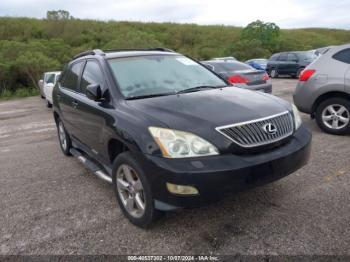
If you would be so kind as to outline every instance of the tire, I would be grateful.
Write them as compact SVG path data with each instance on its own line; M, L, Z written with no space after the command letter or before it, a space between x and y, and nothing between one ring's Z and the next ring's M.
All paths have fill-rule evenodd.
M278 73L277 69L274 68L270 70L270 74L271 78L278 78Z
M72 147L72 143L69 135L64 127L63 123L59 117L57 120L57 128L58 136L60 147L64 155L69 156L71 156L70 150ZM64 137L65 141L64 143L63 139Z
M116 198L122 211L131 223L142 228L146 228L150 226L158 219L161 214L161 211L155 209L154 202L149 182L143 170L133 157L130 152L124 152L117 156L113 164L112 176L113 186ZM141 207L139 200L143 205L143 210ZM127 179L130 174L131 178ZM127 203L129 203L129 207L127 207Z
M305 68L299 68L295 77L298 78L299 78L301 73Z
M346 99L338 97L334 97L326 100L320 103L317 108L315 113L315 117L318 125L321 129L327 133L337 135L343 135L350 134L350 101Z
M47 100L46 99L46 104L47 108L52 108L52 104Z

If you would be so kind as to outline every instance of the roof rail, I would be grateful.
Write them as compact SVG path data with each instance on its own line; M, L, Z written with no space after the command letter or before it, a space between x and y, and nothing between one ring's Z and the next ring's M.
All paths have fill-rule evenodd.
M135 48L137 49L130 48L132 49L111 49L103 50L106 52L115 52L132 51L155 51L172 52L176 52L170 49L159 47L155 47L157 48L151 48L139 49Z
M102 50L98 49L93 49L95 50L90 50L82 52L74 56L73 59L76 59L84 56L91 55L105 55L105 54Z

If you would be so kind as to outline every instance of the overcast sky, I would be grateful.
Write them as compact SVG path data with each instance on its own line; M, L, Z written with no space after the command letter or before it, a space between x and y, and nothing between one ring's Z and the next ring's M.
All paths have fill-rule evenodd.
M283 28L318 27L326 27L350 29L350 0L231 0L119 0L0 0L0 16L21 16L41 18L46 17L46 10L56 10L61 9L69 11L76 18L85 18L103 20L117 20L167 22L209 24L220 24L240 26L245 26L250 22L258 19L268 22L274 22Z

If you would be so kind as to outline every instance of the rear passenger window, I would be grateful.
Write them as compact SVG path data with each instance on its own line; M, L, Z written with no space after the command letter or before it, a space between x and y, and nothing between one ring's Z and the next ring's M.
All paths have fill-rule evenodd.
M281 61L287 61L287 54L282 54L280 55L278 60Z
M88 61L86 64L82 77L81 84L81 92L85 94L87 86L91 84L99 84L102 90L104 90L104 79L103 74L97 62L93 61Z
M337 60L345 63L350 64L350 47L349 49L345 49L333 55L333 58Z
M289 53L288 56L288 61L298 61L298 57L294 54L293 53Z
M270 59L270 60L275 61L278 59L279 55L280 54L275 54L271 56Z
M83 62L79 62L72 65L65 75L65 78L62 84L65 88L73 90L77 90L77 87L79 76L80 73L82 68Z

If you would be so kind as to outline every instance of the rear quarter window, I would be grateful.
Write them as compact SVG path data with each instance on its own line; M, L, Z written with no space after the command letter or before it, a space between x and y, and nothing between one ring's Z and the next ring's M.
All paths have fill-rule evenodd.
M340 51L333 55L333 59L349 64L350 64L350 48L346 49Z

